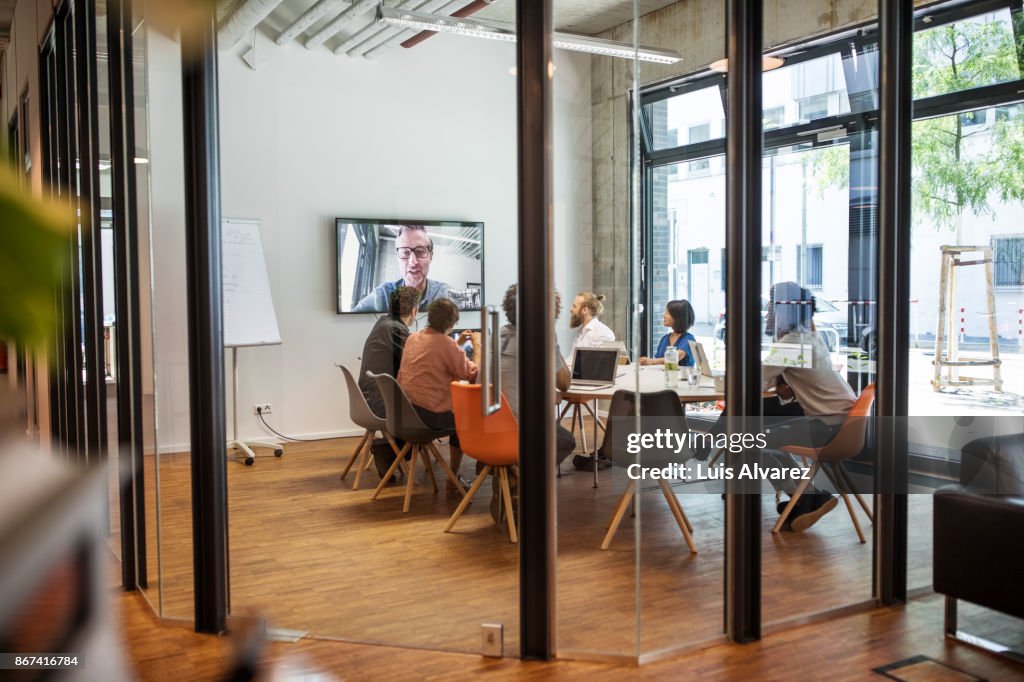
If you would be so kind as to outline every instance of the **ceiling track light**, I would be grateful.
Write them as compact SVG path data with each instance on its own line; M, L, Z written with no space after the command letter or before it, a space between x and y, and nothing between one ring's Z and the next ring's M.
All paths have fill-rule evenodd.
M385 24L424 31L444 32L515 43L517 38L514 25L500 22L444 16L412 11L398 10L380 5L378 9L378 21ZM672 64L680 61L681 57L677 51L636 45L569 33L554 32L552 38L554 47L597 55L630 59L635 58L641 61L666 64Z

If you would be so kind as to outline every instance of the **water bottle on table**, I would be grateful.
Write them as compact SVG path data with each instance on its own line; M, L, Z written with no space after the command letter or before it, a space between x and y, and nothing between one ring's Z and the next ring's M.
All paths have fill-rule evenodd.
M679 359L678 350L674 347L670 347L666 349L664 357L665 383L666 387L671 388L676 388L679 376Z

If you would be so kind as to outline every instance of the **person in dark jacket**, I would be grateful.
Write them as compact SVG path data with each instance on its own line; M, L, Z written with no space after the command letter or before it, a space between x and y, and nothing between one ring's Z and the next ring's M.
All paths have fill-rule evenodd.
M409 334L409 328L416 318L421 293L413 287L399 287L391 294L389 315L379 318L364 343L358 381L359 386L371 410L379 416L385 417L385 406L375 381L367 376L367 372L384 373L396 378L400 367L404 347ZM370 448L380 476L386 473L395 456L386 440L376 438Z

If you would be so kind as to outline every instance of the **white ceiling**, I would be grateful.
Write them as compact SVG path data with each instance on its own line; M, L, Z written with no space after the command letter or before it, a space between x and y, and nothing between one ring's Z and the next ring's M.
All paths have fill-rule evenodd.
M633 0L553 0L554 22L557 30L590 35L598 34L631 20L633 15ZM415 35L416 31L405 31L399 36L396 29L389 28L383 33L375 21L375 8L370 7L360 13L339 32L314 49L335 49L342 47L339 57L377 57L385 50L395 50L401 41ZM318 0L283 0L259 25L261 31L274 38L316 4ZM472 0L385 0L385 5L449 15L468 4ZM515 22L516 0L496 0L492 5L475 14L475 18ZM293 39L296 43L303 44L354 4L354 0L336 3L329 13ZM672 4L678 0L637 0L640 16ZM243 4L247 0L240 0L234 7Z

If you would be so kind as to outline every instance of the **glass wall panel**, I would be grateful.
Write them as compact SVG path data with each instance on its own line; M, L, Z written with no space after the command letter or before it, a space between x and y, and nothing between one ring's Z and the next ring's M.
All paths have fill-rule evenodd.
M857 397L873 380L873 368L855 343L861 312L874 307L875 235L861 223L861 198L853 192L850 176L866 169L857 166L875 162L868 133L834 140L828 146L799 145L767 150L763 166L762 303L764 326L763 356L765 435L768 445L762 460L778 474L790 467L809 467L810 482L766 475L762 488L764 537L762 567L762 607L766 625L870 600L872 593L871 507L870 468L866 463L867 422L850 420L852 415L869 413L873 392ZM859 194L872 185L870 171L864 183L857 183ZM808 567L827 563L828 571L808 571ZM802 584L798 599L791 586ZM836 436L848 421L849 425L842 438Z
M506 291L517 282L518 227L516 44L442 32L418 37L419 29L379 21L376 8L342 3L313 23L302 23L301 3L283 3L256 26L219 38L219 71L228 435L227 461L231 614L264 616L271 628L309 636L472 653L481 652L481 623L501 625L505 656L519 653L519 544L511 541L507 510L515 517L519 504L514 398L516 298ZM576 126L589 108L589 57L556 64L555 78L571 84L574 101L555 110L571 145L589 143ZM555 221L567 232L583 221L582 199L590 167L566 163L554 188L568 197ZM479 382L483 366L509 399L495 415L483 419L479 383L453 388L451 381ZM491 466L458 521L447 527L464 497L445 471L450 465L464 490ZM501 2L466 19L515 20L515 2ZM418 2L422 14L448 16L468 2ZM473 345L473 336L482 332L481 305L495 310L486 333L500 345ZM403 392L379 388L366 370L396 377ZM580 279L576 275L561 284L565 310ZM583 268L582 254L573 248L564 256L574 270ZM258 295L244 299L250 281L260 287ZM403 395L416 408L401 410ZM497 493L508 482L508 498Z
M148 561L158 564L160 609L162 617L191 620L194 614L188 364L183 137L180 42L174 37L181 20L163 3L148 0L134 4L136 27L133 34L135 49L136 150L135 157L139 222L140 279L149 282L150 301L143 294L140 314L144 368L151 363L152 374L143 371L143 408L152 414L152 422L143 421L155 429L154 441L145 451L146 501L148 511L151 498L155 501L158 523L146 524Z
M132 52L123 56L130 74L125 88L131 88L133 108L126 111L126 119L131 119L134 127L134 140L127 138L125 143L135 145L128 152L134 162L128 169L127 211L133 213L136 224L137 253L139 360L141 421L142 467L135 475L141 477L141 497L137 495L136 504L142 504L143 526L138 529L137 547L145 547L145 554L139 556L138 573L140 589L158 614L163 614L161 596L158 471L157 460L154 331L153 259L150 220L150 178L148 69L146 36L149 26L146 17L146 0L132 0L130 7Z
M910 497L908 588L918 589L932 586L933 536L943 529L933 527L933 488L955 482L971 493L995 493L993 467L1006 448L978 448L994 437L1024 432L1024 385L1021 381L1024 337L1021 332L1024 255L1019 224L1024 211L1024 195L1016 178L1022 163L1024 127L1020 104L1009 100L971 111L948 110L946 115L914 122L912 155L913 201L910 308L908 465L912 493ZM914 40L914 97L938 95L1016 80L1020 77L1016 35L1008 8L919 31ZM1006 640L1006 621L989 610L964 605L959 627L973 634L1020 647L1022 642Z
M685 388L681 400L686 421L676 428L660 414L645 414L644 422L650 429L671 428L683 436L702 435L712 430L721 412L722 386L716 387L712 376L704 376L696 345L700 344L712 374L724 368L725 285L725 156L716 156L655 167L648 174L653 270L648 286L652 303L647 318L649 339L645 355L656 357L666 336L665 349L675 337L680 321L692 315L692 324L682 333L681 382L686 385L690 372L699 374L698 389ZM721 480L707 480L711 453L700 447L673 448L670 456L646 452L647 465L662 469L675 463L687 468L665 483L650 479L640 481L643 539L641 550L641 652L646 653L694 644L721 636L723 623L724 515ZM669 503L676 502L693 540L692 550Z
M634 505L634 486L626 473L636 457L623 449L612 433L635 428L641 402L631 398L638 389L639 356L647 354L639 347L639 224L638 177L639 139L631 104L638 75L645 67L628 56L608 57L556 49L554 57L555 268L555 280L568 309L555 323L560 349L573 371L573 382L558 406L563 436L572 433L574 446L560 465L556 484L558 519L557 649L559 657L622 656L632 660L639 654L639 519L625 512ZM581 14L571 2L553 1L556 28L584 32L632 46L635 2L620 3L617 16L595 11Z
M102 374L105 387L107 425L108 479L108 541L116 556L121 559L119 480L121 460L118 444L118 415L117 408L119 389L116 362L116 344L118 339L115 310L114 237L112 206L110 136L110 110L106 4L96 7L97 103L98 146L97 157L99 186L97 194L100 198L101 268L103 336L104 341Z

